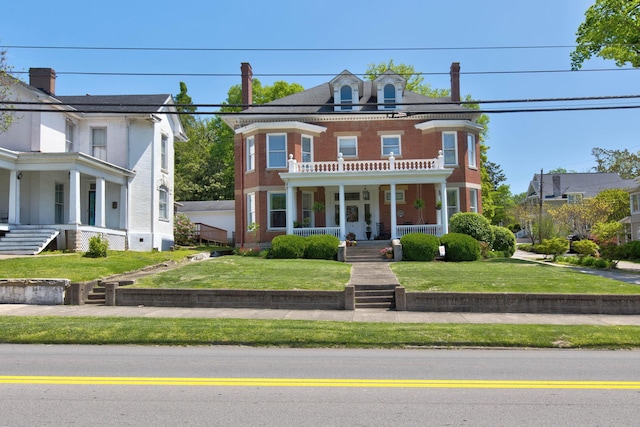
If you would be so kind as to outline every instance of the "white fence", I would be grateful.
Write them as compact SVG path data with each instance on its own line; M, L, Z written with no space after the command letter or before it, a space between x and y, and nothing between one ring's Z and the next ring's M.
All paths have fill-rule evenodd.
M308 228L294 228L294 235L298 235L300 236L307 237L313 235L332 235L339 238L340 236L340 227L310 227Z

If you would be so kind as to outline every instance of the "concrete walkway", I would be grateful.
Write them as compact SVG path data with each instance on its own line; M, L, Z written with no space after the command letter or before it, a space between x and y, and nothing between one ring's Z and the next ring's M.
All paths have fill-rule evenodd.
M355 262L351 264L352 266L349 284L354 285L400 285L396 277L390 269L390 262Z

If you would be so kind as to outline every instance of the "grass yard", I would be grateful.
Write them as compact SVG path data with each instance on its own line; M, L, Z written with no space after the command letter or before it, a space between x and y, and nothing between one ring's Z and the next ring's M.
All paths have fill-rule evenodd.
M403 262L390 264L399 281L410 292L425 291L454 292L505 292L528 293L575 293L598 294L640 294L640 286L630 284L597 276L580 273L571 269L514 259L494 259L485 261L452 263L438 262Z
M65 278L75 282L87 281L136 270L146 266L153 265L168 261L182 261L186 256L201 252L203 250L179 250L177 251L156 252L108 251L108 258L85 258L82 253L56 254L46 254L30 257L12 258L0 260L0 278Z
M228 256L221 257L182 266L176 269L140 279L136 283L135 287L156 288L190 288L272 290L290 290L294 289L313 290L343 290L350 277L350 265L333 261L300 259L288 260L265 259L256 257Z
M0 343L43 344L76 344L99 345L115 344L130 345L237 345L312 348L387 348L480 346L485 347L573 348L613 349L630 348L640 348L640 327L628 326L550 325L496 324L436 324L340 322L288 320L200 319L128 318L64 317L19 317L5 316L0 318Z

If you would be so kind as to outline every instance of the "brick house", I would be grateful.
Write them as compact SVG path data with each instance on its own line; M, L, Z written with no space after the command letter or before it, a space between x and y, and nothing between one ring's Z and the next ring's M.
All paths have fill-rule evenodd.
M440 235L447 233L449 216L460 211L481 212L479 136L482 127L476 123L479 113L460 105L459 63L451 65L451 98L431 98L405 90L406 79L389 70L372 81L365 81L346 70L328 82L264 105L250 107L236 114L225 116L224 120L235 132L235 188L236 240L239 246L257 241L264 243L281 234L332 234L343 240L352 232L358 240L397 238L411 231ZM242 76L243 105L252 105L252 67L244 62L241 66ZM257 233L251 224L259 224Z
M55 94L55 71L50 68L31 68L29 84L10 78L7 82L12 101L31 103L26 105L16 104L15 121L6 132L0 134L0 251L7 253L36 253L53 241L54 248L87 251L90 236L101 235L108 240L113 250L168 250L173 244L173 205L174 141L186 140L171 95L101 95L59 96ZM19 246L31 239L33 244Z

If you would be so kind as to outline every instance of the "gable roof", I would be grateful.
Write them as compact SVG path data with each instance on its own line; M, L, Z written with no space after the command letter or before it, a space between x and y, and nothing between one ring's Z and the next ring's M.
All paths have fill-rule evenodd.
M605 190L610 189L620 189L624 190L632 187L636 184L633 179L624 179L620 177L618 173L602 173L594 172L591 173L542 174L542 183L543 199L548 200L557 200L566 198L567 194L572 193L580 193L586 198L593 197ZM529 185L528 197L538 197L540 184L540 175L536 173Z
M95 95L73 96L54 96L61 102L70 106L75 109L89 113L100 113L106 110L113 113L127 112L132 113L148 113L151 111L159 112L173 98L168 94L157 94L153 95Z

